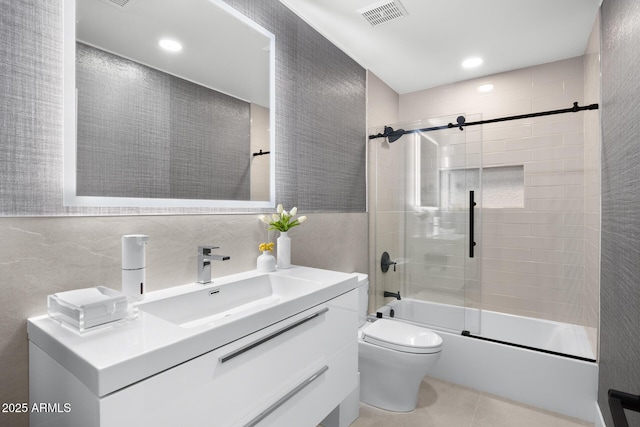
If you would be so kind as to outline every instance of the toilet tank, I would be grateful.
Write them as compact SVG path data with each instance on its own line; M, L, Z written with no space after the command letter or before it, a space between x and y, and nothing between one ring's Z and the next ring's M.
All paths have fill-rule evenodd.
M368 312L368 292L369 286L368 275L361 273L354 273L358 279L358 285L357 289L358 293L359 315L359 324L361 325L365 323Z

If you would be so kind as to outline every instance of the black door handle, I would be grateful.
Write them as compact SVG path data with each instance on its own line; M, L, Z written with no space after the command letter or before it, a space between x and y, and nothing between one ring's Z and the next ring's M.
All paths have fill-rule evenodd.
M474 198L474 191L470 191L469 194L469 257L474 259L474 248L476 244L474 240L474 208L476 205Z

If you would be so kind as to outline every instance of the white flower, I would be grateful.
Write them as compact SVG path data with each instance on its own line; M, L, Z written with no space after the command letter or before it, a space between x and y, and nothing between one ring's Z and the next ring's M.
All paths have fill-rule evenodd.
M266 224L269 224L271 220L265 215L261 215L257 218L259 218L259 220Z
M294 219L294 217L297 213L298 209L294 206L288 213L284 208L282 204L277 204L277 213L275 213L270 216L260 216L260 219L268 224L267 230L276 230L281 232L285 232L305 221L308 217L304 216Z

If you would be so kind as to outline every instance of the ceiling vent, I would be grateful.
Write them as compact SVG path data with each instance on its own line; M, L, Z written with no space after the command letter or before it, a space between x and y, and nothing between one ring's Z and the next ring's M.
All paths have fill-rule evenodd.
M382 1L364 8L357 10L373 27L381 25L401 18L408 14L402 4L397 0L389 1L387 0Z
M117 6L121 8L125 8L125 7L130 5L128 4L133 2L133 0L102 0L109 4L115 6Z

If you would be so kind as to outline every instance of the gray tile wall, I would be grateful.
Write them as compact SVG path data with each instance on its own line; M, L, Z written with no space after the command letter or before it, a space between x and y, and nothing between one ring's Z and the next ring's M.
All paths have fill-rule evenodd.
M640 81L637 70L637 63L640 58L640 3L635 0L603 0L602 11L602 126L603 138L602 161L602 235L601 302L599 400L599 404L608 426L613 426L607 400L607 391L612 388L640 395L640 263L640 198L638 194L640 182L640 111L637 106L640 95ZM628 412L629 425L640 426L640 414Z
M76 43L76 79L78 110L77 141L77 194L83 196L166 198L186 199L250 200L250 103L81 43Z
M62 115L62 30L61 1L40 1L32 0L22 1L0 0L0 89L1 97L0 108L0 201L0 213L9 215L30 212L48 214L53 211L48 207L57 206L60 210L62 197Z
M296 204L306 211L325 211L362 212L366 210L365 180L366 176L366 127L365 106L366 74L364 69L276 0L261 1L243 0L224 0L276 35L276 38L276 182L277 199L288 205Z

